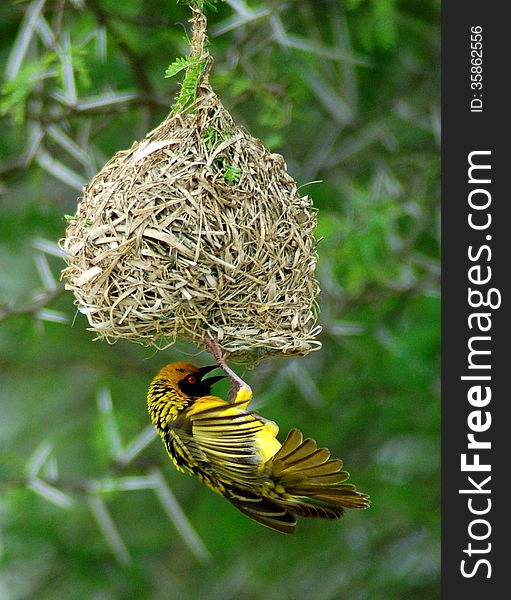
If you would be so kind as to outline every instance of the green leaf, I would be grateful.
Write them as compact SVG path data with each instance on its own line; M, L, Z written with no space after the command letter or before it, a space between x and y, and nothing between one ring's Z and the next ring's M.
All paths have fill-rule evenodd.
M241 169L231 164L227 165L223 175L224 178L227 182L234 183L239 181L241 173Z
M179 57L167 67L165 73L165 77L170 78L174 76L180 72L188 68L191 68L201 62L196 60L191 57Z
M35 87L43 78L55 77L59 76L57 72L53 73L50 69L56 61L56 55L53 53L48 53L38 60L26 64L21 67L17 75L12 79L4 84L1 89L0 110L0 115L4 116L11 115L18 126L25 121L26 113L26 105L27 101Z
M197 94L198 85L205 68L206 62L205 60L200 61L190 57L186 61L186 63L183 67L183 61L178 60L171 64L167 70L167 73L173 71L172 66L178 64L180 70L184 69L186 73L182 83L180 92L172 108L173 114L182 111L186 111L192 105L196 98Z

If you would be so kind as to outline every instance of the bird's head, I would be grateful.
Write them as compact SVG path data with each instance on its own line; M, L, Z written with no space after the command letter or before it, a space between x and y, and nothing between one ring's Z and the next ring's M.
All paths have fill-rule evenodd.
M212 385L226 376L224 375L215 376L204 379L207 374L218 367L217 365L198 367L190 363L184 362L175 362L167 365L160 370L155 379L190 398L197 398L210 395Z
M218 365L198 367L190 363L184 362L175 362L165 366L159 371L150 384L147 396L148 409L152 420L160 432L164 430L169 422L178 418L180 412L188 407L197 399L211 394L211 388L214 383L224 377L225 375L203 378Z

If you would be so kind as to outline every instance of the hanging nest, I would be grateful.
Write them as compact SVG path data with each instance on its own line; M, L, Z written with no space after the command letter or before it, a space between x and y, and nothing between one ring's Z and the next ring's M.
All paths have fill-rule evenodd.
M315 234L316 216L309 197L300 195L281 155L270 153L261 142L236 125L208 83L209 55L204 49L206 25L204 14L194 9L191 54L203 66L192 105L176 107L164 122L128 150L118 152L85 188L77 212L69 224L62 244L69 265L63 271L67 289L74 291L79 310L87 316L92 331L111 342L121 338L161 348L173 344L177 337L189 339L205 350L204 334L215 339L234 361L254 364L269 355L304 355L319 348L316 299L319 289L314 274L317 261Z

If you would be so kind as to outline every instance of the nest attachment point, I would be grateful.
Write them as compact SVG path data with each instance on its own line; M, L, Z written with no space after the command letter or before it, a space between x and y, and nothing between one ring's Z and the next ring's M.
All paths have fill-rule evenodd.
M122 338L162 348L175 342L177 337L188 339L206 350L205 333L214 338L235 362L255 363L270 355L304 355L319 348L316 299L319 289L314 273L317 261L315 237L316 215L308 196L301 197L281 155L270 153L261 142L236 125L211 88L206 75L201 78L192 110L174 112L140 142L135 142L130 149L117 153L85 188L77 212L69 224L62 244L69 264L63 271L67 289L73 290L79 310L87 316L92 331L111 342Z

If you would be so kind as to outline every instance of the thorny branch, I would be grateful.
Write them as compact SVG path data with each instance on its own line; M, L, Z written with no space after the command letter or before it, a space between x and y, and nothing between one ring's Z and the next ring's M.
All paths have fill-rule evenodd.
M51 301L62 294L64 288L63 284L58 286L41 294L35 301L24 305L20 305L0 304L0 322L11 317L22 315L27 315L33 317Z

